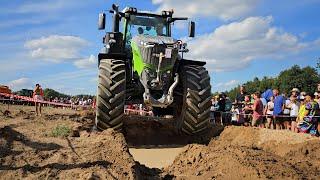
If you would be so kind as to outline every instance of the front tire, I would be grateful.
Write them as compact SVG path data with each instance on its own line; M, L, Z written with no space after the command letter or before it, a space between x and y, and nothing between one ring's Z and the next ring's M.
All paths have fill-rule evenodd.
M120 129L123 123L122 120L124 115L124 111L126 86L126 77L125 64L123 60L107 59L101 59L99 66L99 74L97 94L96 117L95 123L98 129L103 130L109 128Z
M179 84L176 89L175 98L177 106L175 115L177 120L176 126L178 130L190 135L195 134L201 132L211 126L209 122L210 118L211 96L211 91L210 78L208 72L204 67L196 65L186 65L180 69L179 77L180 75Z

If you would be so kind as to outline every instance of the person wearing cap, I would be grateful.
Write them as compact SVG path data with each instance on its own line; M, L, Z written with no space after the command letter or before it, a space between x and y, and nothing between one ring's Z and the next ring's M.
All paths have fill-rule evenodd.
M297 97L293 95L291 95L290 98L290 102L287 106L290 110L290 119L291 131L295 131L293 132L297 131L295 130L297 125L296 122L297 116L298 118L299 108L299 102L297 101Z
M297 116L294 128L293 128L295 132L299 132L298 131L297 125L302 122L304 117L306 113L305 102L305 96L303 96L301 95L299 100L300 102L299 110L298 112L298 116Z
M40 85L41 84L36 84L36 86L33 92L33 97L35 102L36 112L37 117L40 113L40 117L42 115L41 108L41 103L44 99L43 100L44 94L44 93Z
M298 96L300 92L301 91L297 88L293 88L291 91L291 95Z

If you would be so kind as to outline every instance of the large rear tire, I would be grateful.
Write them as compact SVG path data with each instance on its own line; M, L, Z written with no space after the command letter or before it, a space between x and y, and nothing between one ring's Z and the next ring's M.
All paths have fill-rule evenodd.
M124 113L124 109L126 92L126 79L125 64L123 60L107 59L101 59L99 66L99 74L97 94L96 117L95 123L98 129L103 130L109 128L120 129L123 123L122 121Z
M211 92L210 77L207 70L204 67L196 65L186 65L180 69L180 77L178 86L176 88L175 98L176 104L176 111L175 116L177 121L176 126L178 129L180 131L190 135L198 133L203 131L210 127L209 119L210 119L211 96Z

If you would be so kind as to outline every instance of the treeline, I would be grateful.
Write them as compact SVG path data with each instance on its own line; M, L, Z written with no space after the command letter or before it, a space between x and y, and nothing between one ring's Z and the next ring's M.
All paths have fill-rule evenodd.
M44 97L47 99L56 98L54 97L61 98L73 98L91 98L91 99L95 96L83 94L73 96L61 93L53 89L47 88L43 90L44 92ZM15 94L23 96L32 96L33 90L26 89L22 89L16 92L15 93Z
M248 93L251 94L257 91L264 92L265 90L270 88L274 89L275 88L279 89L281 93L289 94L292 88L298 88L302 91L309 93L313 93L316 91L317 85L320 81L320 75L317 70L317 69L309 66L302 68L297 65L295 65L289 69L283 71L276 77L264 77L260 80L257 76L251 81L249 81L243 84L245 86ZM235 87L229 91L224 92L233 100L235 99L236 95L239 91L239 87Z

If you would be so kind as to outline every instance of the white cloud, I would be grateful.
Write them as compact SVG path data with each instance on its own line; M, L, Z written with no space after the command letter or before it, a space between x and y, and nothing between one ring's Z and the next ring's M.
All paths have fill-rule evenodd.
M12 81L8 83L8 86L12 89L16 91L17 90L23 89L24 88L28 88L28 89L32 88L33 84L31 80L29 78L23 77Z
M60 62L64 60L70 60L79 59L80 57L80 52L83 48L88 46L89 44L87 41L79 37L73 36L50 35L50 36L32 40L28 41L25 43L25 47L30 50L31 57L37 59L48 60L46 61Z
M174 9L176 16L182 16L195 17L197 16L218 17L225 20L238 19L247 15L256 7L259 0L240 0L242 1L236 0L187 0L189 1L181 0L152 0L153 4L156 4L160 5L158 11L165 10L169 10Z
M90 55L90 57L88 58L81 59L74 62L74 65L78 67L79 68L88 68L97 67L97 60L95 56L94 55Z
M53 1L49 0L42 0L40 1L33 1L20 3L21 5L17 7L14 8L14 10L6 10L13 13L23 13L21 14L30 13L42 13L59 12L70 9L84 7L89 4L96 3L88 0L77 1L79 0L67 0L69 1L63 0L57 0Z
M222 88L226 89L232 87L233 87L239 84L239 81L237 80L231 80L226 82L221 83L223 82L215 84L214 83L213 87L218 88Z
M244 68L249 65L251 61L261 58L275 58L284 57L291 54L297 53L308 46L308 43L300 42L297 36L288 33L272 25L273 18L270 16L266 17L250 17L241 21L223 25L219 27L211 33L202 35L193 39L188 42L190 53L186 56L199 60L203 60L207 62L209 70L218 71L230 71Z

